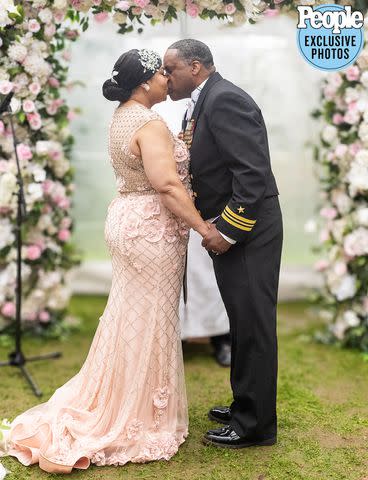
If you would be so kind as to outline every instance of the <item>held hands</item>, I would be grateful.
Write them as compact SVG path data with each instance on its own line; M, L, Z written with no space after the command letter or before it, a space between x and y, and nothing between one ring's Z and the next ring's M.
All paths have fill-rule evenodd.
M211 251L217 254L223 254L231 247L231 243L227 242L222 236L219 232L214 224L208 223L209 228L207 232L204 236L202 242L202 246L206 248L207 251Z

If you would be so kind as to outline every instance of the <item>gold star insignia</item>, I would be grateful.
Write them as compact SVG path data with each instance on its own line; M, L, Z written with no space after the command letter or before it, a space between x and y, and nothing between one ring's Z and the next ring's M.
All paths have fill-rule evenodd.
M245 209L246 208L241 207L237 207L239 208L237 209L239 213L244 213Z

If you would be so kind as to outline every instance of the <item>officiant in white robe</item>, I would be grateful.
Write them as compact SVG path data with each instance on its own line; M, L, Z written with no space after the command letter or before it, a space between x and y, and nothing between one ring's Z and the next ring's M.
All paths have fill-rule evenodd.
M214 348L215 357L218 363L223 366L229 366L231 358L230 348L229 321L216 282L212 261L206 250L201 245L202 237L196 232L191 229L188 250L187 277L187 305L184 304L183 293L181 297L179 310L182 336L182 340L204 337L209 337Z

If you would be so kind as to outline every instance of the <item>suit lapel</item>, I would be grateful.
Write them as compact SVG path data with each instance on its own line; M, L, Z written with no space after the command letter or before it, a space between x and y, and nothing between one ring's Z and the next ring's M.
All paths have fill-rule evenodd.
M197 119L198 119L202 104L208 92L214 84L221 80L222 80L223 77L217 72L215 72L209 77L200 94L195 106L191 119L194 120L194 125L196 125Z

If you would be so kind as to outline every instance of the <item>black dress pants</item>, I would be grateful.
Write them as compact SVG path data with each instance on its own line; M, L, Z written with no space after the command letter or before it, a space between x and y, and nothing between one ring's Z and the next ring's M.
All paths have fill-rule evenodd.
M276 316L279 276L283 234L282 216L278 196L265 198L260 208L256 224L245 241L237 243L224 254L220 255L211 254L218 286L230 321L231 347L232 348L230 377L234 400L231 406L232 417L231 425L238 435L252 439L264 439L277 436L277 414L276 409L278 360L277 355L277 339Z

